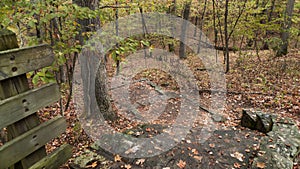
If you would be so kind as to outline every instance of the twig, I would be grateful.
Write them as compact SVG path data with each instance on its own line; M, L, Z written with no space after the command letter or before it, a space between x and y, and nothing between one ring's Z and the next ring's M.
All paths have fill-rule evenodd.
M131 8L131 6L122 6L110 5L107 5L99 7L99 9L112 8L114 9L119 8Z

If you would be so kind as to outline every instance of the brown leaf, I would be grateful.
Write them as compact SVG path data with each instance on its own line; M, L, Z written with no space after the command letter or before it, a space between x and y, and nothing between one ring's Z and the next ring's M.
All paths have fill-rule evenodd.
M91 165L87 165L86 168L93 168L97 167L98 163L97 165L97 161L93 162Z
M274 145L270 145L267 147L274 149L277 147Z
M192 153L195 155L198 155L199 153L196 149L192 149Z
M136 165L143 165L143 164L145 161L145 159L139 159L136 161Z
M118 155L117 154L114 158L115 163L116 162L120 162L122 158L123 157L121 157Z
M215 144L212 144L212 143L208 145L212 148L216 147L215 146Z
M241 164L240 164L236 162L234 163L234 167L239 169L240 167L241 169Z
M130 164L125 164L124 168L127 169L131 169L132 168Z
M257 167L262 169L266 167L265 164L266 163L261 162L257 162Z
M232 157L233 157L239 160L239 161L243 161L243 159L244 155L242 153L236 152L234 154L230 154L231 156Z
M194 156L194 159L199 160L197 161L201 162L203 157L201 156Z
M186 166L186 162L181 160L177 163L177 166L181 169L182 169Z

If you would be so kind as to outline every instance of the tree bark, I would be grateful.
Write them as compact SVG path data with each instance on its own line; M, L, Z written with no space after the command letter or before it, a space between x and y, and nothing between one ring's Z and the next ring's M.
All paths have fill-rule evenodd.
M228 27L228 10L229 0L226 0L225 3L225 12L224 16L225 14L224 23L224 28L225 44L225 51L226 67L226 71L225 71L226 73L229 72L229 67L230 69L229 64L229 42Z
M272 20L273 13L275 8L276 0L272 0L270 10L268 14L267 12L268 16L267 23L270 23ZM264 44L261 49L266 50L270 49L269 48L268 42L265 41ZM267 30L265 35L264 38L265 39L267 39L269 36L271 32L272 31Z
M107 85L106 80L107 80L106 73L106 67L105 58L102 59L98 70L94 70L97 68L96 64L92 64L96 59L95 58L99 53L91 51L90 53L86 53L89 55L88 58L82 59L80 61L81 66L81 70L86 70L82 74L83 83L84 97L87 100L84 100L84 105L86 109L86 117L90 118L99 116L96 114L91 114L93 108L94 110L96 105L106 120L113 120L117 117L113 112L108 93ZM83 45L85 40L89 38L82 36L82 32L92 32L97 31L100 27L100 20L98 17L96 18L81 19L77 21L81 26L79 29L80 34L77 38L80 42L81 45ZM99 0L75 0L72 2L82 7L87 7L91 9L91 10L95 10L99 8ZM90 80L92 81L95 80L95 86L91 86ZM96 100L96 103L92 100L95 96ZM96 73L96 75L90 74L92 73ZM90 79L94 77L96 79Z
M181 28L181 33L180 42L179 53L179 57L182 59L186 58L185 52L186 54L186 49L185 44L184 44L186 40L186 36L187 22L189 18L191 2L193 1L190 0L189 1L185 3L185 5L183 15L183 20L184 18Z
M201 17L200 24L200 29L201 31L199 35L199 40L197 50L197 54L201 53L200 52L201 46L202 32L203 25L204 21L204 17L206 12L207 2L207 0L205 0L203 10Z
M287 54L288 53L288 49L289 31L290 30L292 23L292 17L295 1L296 0L288 0L287 2L286 9L284 17L284 21L282 29L281 37L282 43L278 51L277 52L276 56L282 56Z

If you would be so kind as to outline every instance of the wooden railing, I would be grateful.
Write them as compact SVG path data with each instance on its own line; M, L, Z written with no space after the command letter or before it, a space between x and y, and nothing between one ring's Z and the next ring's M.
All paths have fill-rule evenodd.
M55 83L51 83L38 88L30 89L26 75L28 72L43 68L51 65L54 59L53 53L51 49L48 45L41 45L24 48L18 48L16 36L13 32L6 30L0 28L0 130L6 128L8 141L0 147L0 169L12 168L17 169L43 169L58 168L71 157L72 147L67 144L63 145L51 154L46 155L45 144L62 133L66 130L66 124L65 120L62 116L58 116L41 124L36 111L59 100L60 96L58 85Z

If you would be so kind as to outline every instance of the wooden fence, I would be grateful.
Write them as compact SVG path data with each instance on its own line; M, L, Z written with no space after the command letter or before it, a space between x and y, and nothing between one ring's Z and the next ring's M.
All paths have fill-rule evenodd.
M45 144L62 133L66 130L66 124L65 120L61 115L41 124L36 111L58 100L60 96L58 85L54 83L48 84L38 88L30 89L26 75L27 72L33 71L51 65L54 59L53 53L51 49L48 45L42 45L24 48L18 48L16 36L13 32L6 30L0 28L0 116L0 130L6 127L8 141L0 147L0 169L4 169L8 168L15 169L49 169L51 168L56 169L70 158L72 153L72 147L67 144L63 145L51 154L46 155Z

